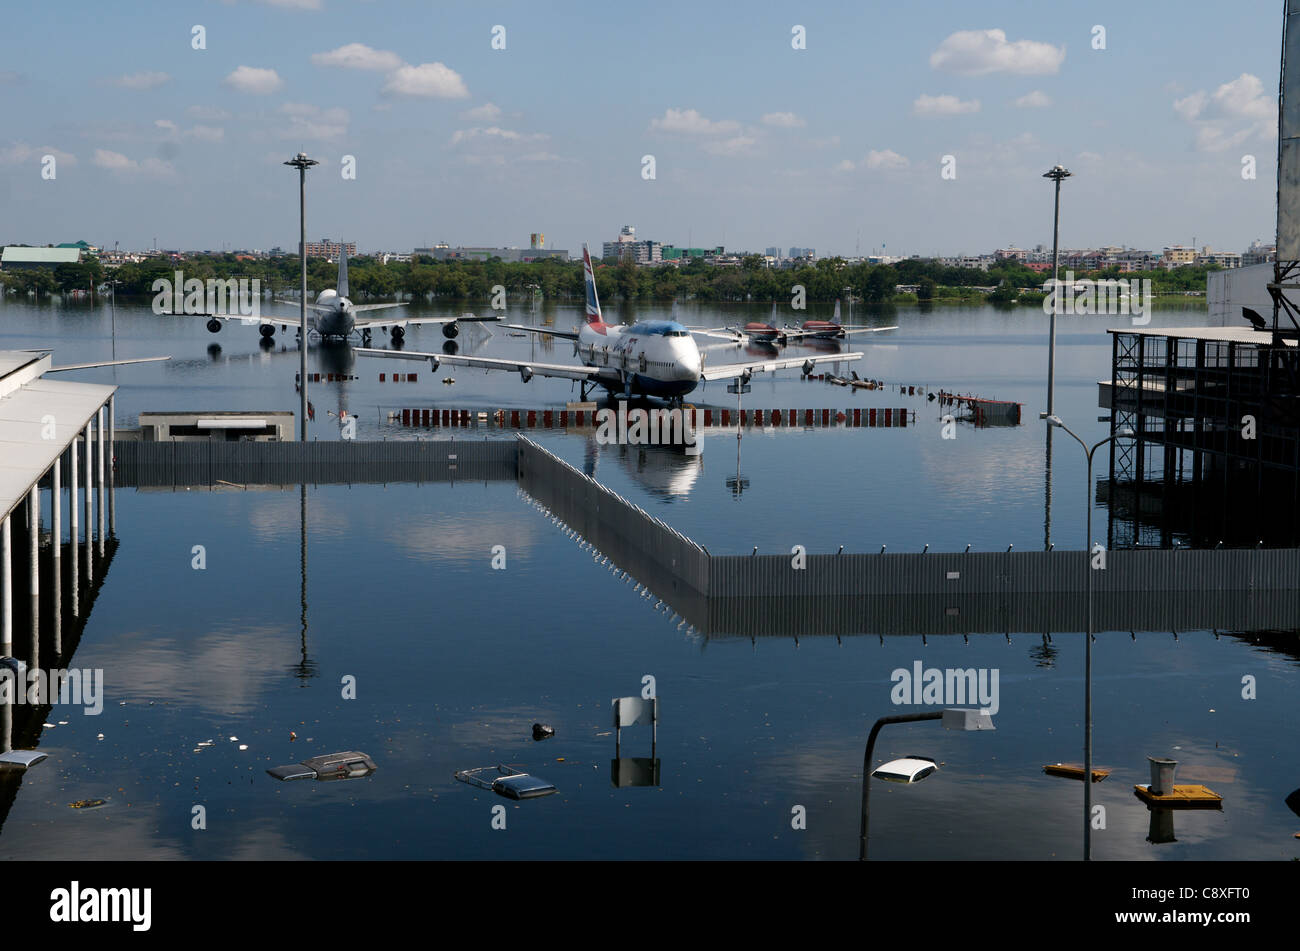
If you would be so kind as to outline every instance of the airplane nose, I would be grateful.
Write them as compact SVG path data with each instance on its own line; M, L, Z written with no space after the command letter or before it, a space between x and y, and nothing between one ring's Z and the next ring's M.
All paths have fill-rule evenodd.
M683 378L687 379L698 380L701 370L701 358L698 349L694 347L684 348L679 358L679 362L682 369Z

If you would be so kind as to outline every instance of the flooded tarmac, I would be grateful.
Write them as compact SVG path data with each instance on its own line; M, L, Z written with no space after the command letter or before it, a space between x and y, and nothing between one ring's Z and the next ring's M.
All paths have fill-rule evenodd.
M939 766L923 783L876 783L871 798L871 859L1078 859L1082 784L1043 772L1043 766L1082 759L1083 636L980 624L967 636L889 628L864 611L832 634L800 633L797 617L750 633L734 619L724 637L702 634L580 543L511 481L117 490L117 547L68 667L102 671L102 713L56 703L34 727L35 747L49 757L23 773L0 773L0 858L511 858L856 859L864 743L876 719L953 704L900 690L899 671L980 671L997 690L994 732L958 732L923 722L885 728L874 760L925 755ZM748 553L922 551L1082 549L1086 497L1082 452L1057 440L1049 512L1044 467L1044 321L1037 308L897 309L859 319L900 327L866 341L856 371L887 386L863 391L800 380L798 370L755 380L746 407L907 407L916 417L905 429L768 429L703 433L699 457L656 447L617 447L557 431L529 433L547 449L717 555ZM1132 612L1111 604L1093 649L1094 763L1111 771L1092 791L1105 821L1091 836L1094 859L1292 859L1300 820L1286 802L1300 782L1293 756L1300 728L1290 697L1300 673L1300 642L1294 632L1214 629L1233 606L1206 604L1204 623L1151 631L1163 615L1135 594ZM153 316L146 305L36 305L10 297L0 303L0 349L57 345L55 363L172 353L170 363L77 372L78 381L117 383L116 426L129 429L141 411L292 410L298 354L290 340L262 350L255 329L233 325L212 336L200 322ZM567 382L402 364L418 381L391 383L394 363L356 359L346 347L311 347L308 371L353 378L313 385L314 438L340 438L339 412L356 415L358 441L445 436L389 424L387 412L404 407L559 408L578 397ZM1058 332L1057 412L1089 443L1106 435L1095 384L1109 375L1111 317L1065 319ZM961 423L944 439L944 408L898 384L1025 403L1022 426L980 429ZM1220 810L1149 809L1133 791L1150 780L1149 755L1176 759L1178 783L1202 783L1224 798ZM343 782L276 782L266 770L343 750L365 752L376 770ZM504 764L557 789L534 803L456 781L456 772ZM624 726L617 751L611 701L649 691L658 699L658 723ZM535 343L497 332L481 352L567 362L567 342ZM687 323L717 326L744 320L744 308L678 310ZM697 406L735 407L722 383L691 395ZM1156 312L1154 325L1204 324L1204 311ZM439 350L442 334L425 328L407 336L406 350ZM551 316L562 329L577 312L561 306ZM534 723L554 728L544 743L534 738Z

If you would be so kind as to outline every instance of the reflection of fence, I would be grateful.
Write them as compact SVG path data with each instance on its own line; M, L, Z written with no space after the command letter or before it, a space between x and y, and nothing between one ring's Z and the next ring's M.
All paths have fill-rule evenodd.
M522 435L518 440L518 478L520 487L627 572L636 577L645 579L652 589L665 595L708 592L710 556L700 545L602 485Z
M191 442L113 442L116 483L119 487L209 486L225 482L241 485L346 484L403 482L514 481L517 451L511 440L471 440L268 442L201 441Z
M1003 552L807 555L805 569L794 568L794 555L720 556L711 559L708 594L713 597L786 596L959 595L1001 593L1083 592L1087 585L1085 553L1078 551L1020 552ZM1259 550L1129 550L1105 552L1105 569L1092 570L1093 587L1098 593L1198 591L1300 590L1300 549Z

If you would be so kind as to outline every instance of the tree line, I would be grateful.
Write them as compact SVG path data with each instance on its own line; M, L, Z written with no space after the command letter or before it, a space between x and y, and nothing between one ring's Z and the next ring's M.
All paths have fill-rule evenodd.
M594 262L598 293L606 301L789 301L795 285L803 286L807 300L829 302L851 294L856 299L881 303L897 299L896 285L917 285L917 301L985 296L974 288L995 288L988 299L1014 301L1026 287L1038 291L1048 276L1009 259L987 269L948 267L932 259L908 259L891 264L849 263L839 258L826 258L790 269L771 269L757 255L743 258L740 267L719 267L695 258L679 266L641 267L627 259ZM357 300L388 300L400 295L411 300L490 301L495 286L502 285L513 299L538 294L549 300L582 299L584 292L581 262L550 259L533 262L439 260L422 255L406 263L362 256L349 259L350 296ZM36 290L41 294L97 287L113 280L120 295L150 295L156 278L173 279L177 270L187 279L255 279L278 295L300 287L300 261L295 255L245 260L229 254L191 254L178 261L153 259L106 268L91 254L80 263L0 272L0 282L17 291ZM1205 289L1205 273L1218 267L1191 266L1120 275L1119 268L1074 273L1077 278L1149 278L1157 295ZM336 286L337 265L323 259L309 259L307 281L310 294Z

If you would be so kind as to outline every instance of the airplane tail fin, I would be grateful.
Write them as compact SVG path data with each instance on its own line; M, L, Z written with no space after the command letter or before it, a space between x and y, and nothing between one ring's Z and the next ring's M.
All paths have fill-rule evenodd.
M839 325L841 324L841 303L838 298L835 303L834 311L832 319L832 323Z
M586 323L596 325L603 324L603 317L599 303L593 269L587 246L584 242L583 252L585 291L586 296L585 317Z
M339 297L345 297L349 296L348 283L347 257L345 248L340 248L339 265L338 263L337 293Z

